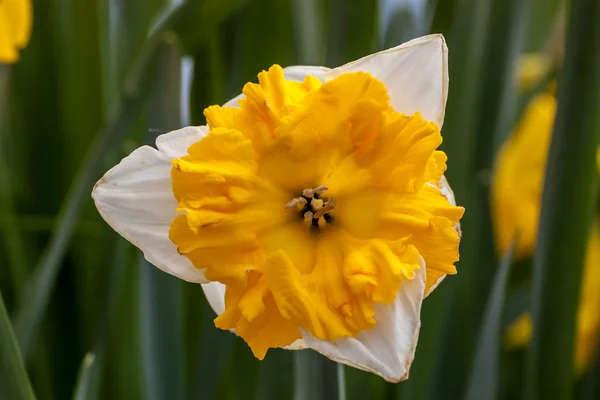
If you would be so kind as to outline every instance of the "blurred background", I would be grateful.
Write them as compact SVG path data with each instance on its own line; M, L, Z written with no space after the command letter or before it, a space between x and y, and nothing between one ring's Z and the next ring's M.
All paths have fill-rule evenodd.
M95 0L32 0L33 17L30 40L13 60L0 60L0 294L0 399L91 399L336 399L340 388L334 363L308 351L273 350L259 363L242 340L213 326L214 316L199 286L180 281L147 264L140 253L103 222L89 197L94 183L113 165L141 144L152 144L156 136L184 125L205 123L202 113L207 105L224 103L268 66L304 64L334 67L428 33L443 33L449 46L450 86L442 148L448 153L449 177L459 204L466 207L458 275L449 277L423 304L420 341L408 381L393 385L372 374L345 367L347 399L470 399L557 398L600 399L600 361L595 357L600 303L592 295L600 292L600 259L590 262L587 236L600 204L595 198L595 153L600 135L600 7L595 0ZM520 245L518 236L528 227L499 228L502 219L517 224L523 217L518 206L538 208L547 146L555 109L542 110L545 126L532 110L528 124L523 121L537 95L559 100L555 151L550 155L555 168L548 176L550 191L544 203L541 244ZM507 159L536 158L532 165L513 161L512 176L533 173L527 184L517 184L494 188L501 151L515 134L547 136ZM587 303L585 344L581 337L580 284L587 280L598 283ZM533 310L537 333L532 340L527 310ZM0 25L9 20L1 18L11 0L0 0ZM502 202L510 203L507 214L495 214ZM569 193L553 203L552 193Z

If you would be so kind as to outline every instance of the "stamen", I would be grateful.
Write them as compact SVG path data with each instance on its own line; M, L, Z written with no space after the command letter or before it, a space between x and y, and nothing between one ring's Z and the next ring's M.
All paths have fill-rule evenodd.
M320 218L326 214L327 212L331 211L335 208L336 200L335 202L335 197L331 197L314 215L314 218Z
M294 206L298 206L296 207L300 210L307 204L307 200L303 197L298 197L291 200L291 201L286 204L285 208L290 208Z
M313 218L313 212L309 211L308 211L304 213L304 220L309 223L311 223Z
M316 228L323 229L329 224L334 221L334 217L328 213L334 209L336 204L336 201L334 197L326 198L320 198L328 190L328 186L319 186L313 189L303 189L301 197L294 198L285 205L286 208L296 207L305 223Z
M326 220L322 217L321 216L318 220L317 224L320 229L324 229L327 224Z
M311 201L311 206L312 210L316 212L322 208L323 208L324 203L322 199L313 198Z
M315 195L313 194L322 194L329 189L328 188L327 186L319 186L319 187L312 189L304 189L302 193L303 196L307 198L311 198Z

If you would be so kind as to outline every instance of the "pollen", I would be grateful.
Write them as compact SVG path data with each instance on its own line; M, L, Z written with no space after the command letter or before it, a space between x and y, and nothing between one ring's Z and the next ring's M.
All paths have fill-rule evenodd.
M226 285L225 311L215 319L215 326L234 331L248 343L256 357L263 359L268 349L289 345L301 337L301 330L323 340L353 337L377 324L375 304L392 304L404 282L415 278L415 271L427 266L426 294L443 275L455 273L454 263L458 260L458 235L454 227L462 217L463 209L450 204L438 187L446 166L446 155L436 148L442 143L439 127L419 114L405 115L393 111L385 85L369 74L361 72L346 73L325 83L310 75L302 82L287 81L280 66L274 66L258 75L258 84L246 83L238 108L211 106L205 110L210 134L189 147L187 156L173 160L172 179L178 214L171 226L170 239L208 279Z
M335 207L335 198L333 197L328 198L324 197L325 193L328 189L326 186L320 186L314 189L304 189L301 196L291 199L284 207L295 209L299 212L300 217L307 226L323 229L325 228L327 224L333 222L333 216L331 213Z

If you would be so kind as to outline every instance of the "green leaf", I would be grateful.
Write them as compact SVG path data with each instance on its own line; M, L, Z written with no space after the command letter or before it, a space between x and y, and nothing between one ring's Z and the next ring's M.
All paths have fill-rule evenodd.
M73 398L75 400L88 400L90 397L90 387L94 385L93 378L94 375L93 372L97 367L95 361L96 358L94 353L87 353L83 359L81 364Z
M193 384L190 398L197 399L205 398L209 399L222 397L217 394L218 390L219 377L223 375L225 369L234 359L233 355L234 341L242 339L236 337L233 333L217 329L214 325L214 312L208 309L202 314L203 336L199 339L200 343L194 356L195 363L192 367Z
M105 366L107 349L107 345L111 328L116 325L113 320L117 314L118 300L123 291L125 283L129 244L125 239L117 236L113 250L113 254L108 282L109 288L103 291L106 295L102 303L104 307L99 318L96 315L96 335L93 350L85 355L80 367L79 374L73 397L76 400L93 400L101 398L101 381Z
M556 37L552 38L552 29L557 28L557 15L561 9L564 9L565 0L532 0L534 12L529 15L526 51L533 52L548 50L548 46L554 46L561 43L557 43Z
M293 18L294 25L299 44L298 49L298 58L302 64L313 65L322 65L324 60L323 29L322 7L318 0L293 0L294 9Z
M33 344L37 330L49 301L64 256L83 205L88 199L93 185L103 164L104 157L123 137L128 131L144 105L151 82L156 72L155 63L156 55L162 47L162 38L154 38L148 42L125 83L125 93L106 124L98 133L78 171L67 196L63 203L53 234L35 269L15 314L15 331L25 358L27 358Z
M466 210L462 223L464 234L460 244L460 261L457 265L457 275L443 284L452 285L446 302L445 325L440 337L442 342L437 368L434 397L463 397L473 356L473 344L476 340L497 262L495 254L489 205L490 180L494 159L494 151L502 131L508 129L514 112L515 94L512 82L515 64L524 42L524 30L529 4L529 0L461 0L458 4L454 29L449 45L449 64L451 80L445 123L442 132L449 160L448 179L455 191L458 204L464 206Z
M527 399L571 399L573 388L573 353L579 295L587 239L595 209L595 196L597 183L596 154L600 138L600 52L591 50L600 47L600 3L596 0L572 0L570 8L564 67L559 81L557 114L547 162L536 253L534 259L534 271L532 305L534 329L528 367Z
M320 400L336 398L339 394L336 367L336 363L330 360L318 353L311 350L296 350L294 354L295 363L294 368L294 400Z
M374 0L367 0L361 1L349 6L347 0L330 0L329 15L330 20L327 35L326 65L330 67L335 67L360 58L370 54L379 49L377 41L377 2Z
M36 399L27 374L15 337L9 317L7 313L1 293L0 294L0 398L15 400Z
M23 231L15 211L15 202L14 185L10 171L8 153L11 148L10 135L0 135L0 230L7 258L8 270L10 276L11 288L16 298L21 295L25 285L29 259L23 235ZM0 65L0 102L10 105L9 94L11 71L9 65ZM11 111L10 107L0 107L0 129L4 132L11 132L9 113Z
M151 35L155 35L158 27L161 30L167 29L176 32L182 42L183 47L186 53L193 54L198 46L207 42L215 32L218 26L243 6L251 0L209 0L201 1L189 0L176 6L167 7L164 13L160 15L155 26L151 31Z
M140 286L141 339L145 382L145 397L149 399L183 399L185 387L184 376L184 350L182 281L161 271L146 261L140 252L139 256ZM154 82L150 102L146 142L153 143L158 135L181 127L181 54L175 40L171 40L168 46L164 47L158 55L159 61L158 73Z
M503 258L497 271L493 286L488 299L485 313L478 339L466 396L467 400L476 400L483 399L492 400L497 397L498 388L500 347L502 342L503 325L502 323L506 291L507 284L509 279L512 258L515 246L514 240Z
M255 398L259 400L275 400L292 398L293 388L293 373L295 358L295 352L281 349L272 349L262 362L260 362L257 386L257 392Z

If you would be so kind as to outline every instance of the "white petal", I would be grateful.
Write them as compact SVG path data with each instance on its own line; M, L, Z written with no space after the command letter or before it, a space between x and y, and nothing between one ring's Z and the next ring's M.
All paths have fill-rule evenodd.
M305 339L298 339L291 344L287 346L281 347L282 348L286 350L301 350L309 348L304 340Z
M445 176L446 175L442 175L440 182L443 186L440 188L432 184L432 186L437 188L448 200L453 206L456 206L456 202L454 194ZM428 292L425 295L426 297L436 289L440 283L444 280L447 275L445 274L440 276L436 282L430 287ZM458 234L460 239L462 235L460 222L453 227Z
M188 258L178 253L176 246L169 238L170 223L175 219L177 203L172 193L170 172L172 167L170 157L149 146L144 146L137 149L105 174L96 184L92 193L96 206L102 216L111 227L143 252L146 260L162 270L168 273L190 282L206 282L203 271L194 267ZM164 137L161 141L161 146L174 154L176 146Z
M219 282L209 282L211 283L202 284L201 286L208 301L210 306L217 315L219 315L224 312L225 308L225 294L226 286Z
M285 78L289 80L300 82L304 80L307 75L311 75L314 76L323 82L325 75L330 69L326 67L316 66L291 66L283 69ZM246 96L240 94L230 100L223 105L225 107L239 107L239 100Z
M159 151L170 159L182 157L187 154L187 149L193 144L197 142L208 134L208 126L189 126L163 134L157 137L156 141L156 145Z
M375 304L375 318L377 322L375 327L361 332L354 338L342 338L332 342L317 339L304 332L303 337L309 347L321 353L332 360L380 375L386 380L392 382L397 382L407 379L410 366L414 358L420 326L420 315L421 305L424 297L425 281L425 264L421 258L421 266L413 280L406 280L401 287L392 305Z
M444 195L453 206L456 206L456 202L455 198L454 193L449 184L445 175L442 175L440 182L441 182L442 186L440 189L441 193Z
M318 66L292 66L284 68L284 74L286 79L298 82L302 82L309 75L313 76L324 82L325 76L331 69L326 67Z
M359 71L368 72L385 84L389 92L391 104L396 111L409 115L419 110L425 119L436 122L441 129L443 123L448 87L447 47L443 36L438 34L426 36L412 40L397 47L373 54L332 70L325 75L325 82L333 79L344 73Z

